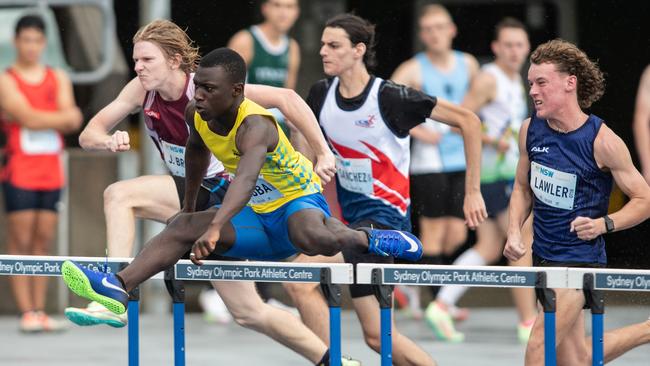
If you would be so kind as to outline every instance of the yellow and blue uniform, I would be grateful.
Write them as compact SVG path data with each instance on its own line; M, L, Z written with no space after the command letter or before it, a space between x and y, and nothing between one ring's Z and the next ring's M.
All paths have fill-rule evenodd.
M234 126L227 136L218 135L210 130L207 123L196 112L194 116L194 126L205 144L215 157L219 159L230 174L235 174L240 160L241 154L236 145L237 132L246 117L253 115L267 116L274 121L279 135L278 142L274 150L267 153L252 195L247 207L234 217L231 222L236 232L236 243L223 255L241 258L271 260L285 258L298 252L289 239L287 220L292 214L303 209L319 209L326 217L330 216L329 209L321 193L322 189L320 178L314 173L312 163L301 154L294 149L271 113L248 99L244 99L240 105Z

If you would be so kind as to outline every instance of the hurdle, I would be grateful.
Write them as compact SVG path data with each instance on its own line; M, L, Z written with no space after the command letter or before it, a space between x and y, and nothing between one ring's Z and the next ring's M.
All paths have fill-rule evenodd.
M650 291L650 270L599 269L585 268L569 268L567 274L567 288L582 289L585 295L586 305L591 310L592 330L592 366L598 366L604 365L604 321L605 307L603 291L635 291L646 292Z
M399 284L425 286L460 285L474 287L522 287L535 288L544 311L545 351L545 365L550 366L556 366L555 339L555 294L552 288L567 288L567 268L514 267L500 266L473 266L463 267L444 265L406 265L384 264L358 264L356 272L356 283L373 285L374 292L380 304L381 323L380 327L381 335L381 366L392 366L392 340L391 327L392 291L390 286Z
M319 283L328 302L330 319L330 365L341 366L341 292L340 285L353 283L353 266L349 264L335 264L235 261L216 261L206 260L202 266L198 266L187 260L181 260L172 267L151 277L164 280L168 291L172 298L173 310L174 365L185 366L185 328L184 324L185 304L185 293L182 281L238 281ZM0 255L0 275L45 276L61 277L61 264L69 259L98 272L104 271L116 273L131 262L132 258L81 257L65 256L28 256ZM128 365L139 366L139 291L138 287L130 292L128 308Z
M203 261L203 265L198 266L187 260L181 260L174 267L175 279L186 281L240 281L273 282L319 283L328 303L330 327L330 365L335 366L341 366L341 290L339 284L352 284L354 279L352 264L329 264L278 262L259 262L249 261L243 262L221 261ZM177 366L183 366L184 362L174 364Z

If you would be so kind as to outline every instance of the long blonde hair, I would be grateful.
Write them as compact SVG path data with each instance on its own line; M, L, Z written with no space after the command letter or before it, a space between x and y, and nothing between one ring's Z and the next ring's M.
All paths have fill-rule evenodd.
M169 20L160 19L153 21L139 29L132 39L134 44L141 41L146 41L154 43L161 49L168 59L177 54L181 56L181 63L180 68L187 73L193 72L196 68L200 57L198 49L183 29Z

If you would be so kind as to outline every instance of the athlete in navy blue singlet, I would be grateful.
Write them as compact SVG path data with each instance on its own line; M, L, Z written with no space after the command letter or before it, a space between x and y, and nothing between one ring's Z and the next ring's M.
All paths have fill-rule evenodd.
M521 228L532 207L534 227L533 258L535 266L603 267L606 263L603 234L632 227L650 217L650 188L634 166L625 143L599 118L583 111L604 94L604 77L598 66L573 44L559 39L541 45L533 52L528 77L535 113L522 124L519 143L520 155L510 206L508 237L504 253L509 260L517 260L527 252L522 241ZM583 309L585 299L581 289L556 289L556 324L557 362L564 365L590 365L590 350L585 339ZM628 350L648 341L647 332L650 326L650 319L606 334L604 338L606 361L616 358ZM527 347L525 366L544 365L544 320L541 312L535 322ZM607 209L613 179L630 200L626 205L608 216Z

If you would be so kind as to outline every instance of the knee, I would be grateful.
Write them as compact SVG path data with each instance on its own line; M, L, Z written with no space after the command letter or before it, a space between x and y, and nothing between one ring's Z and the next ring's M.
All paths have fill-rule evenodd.
M267 311L263 308L268 305L261 303L262 305L257 308L246 307L246 306L235 309L229 309L234 320L238 325L251 330L257 330L263 328L264 320Z
M104 203L104 207L118 206L122 206L128 205L129 201L129 196L128 191L121 182L117 182L108 186L104 191L103 195Z
M282 284L294 303L296 304L300 303L302 299L306 299L310 297L308 296L315 291L318 291L316 284L304 284L298 283L286 282Z
M368 347L372 349L376 352L381 352L381 340L380 335L378 331L378 329L365 329L364 327L364 340Z
M527 343L526 351L527 357L539 358L543 355L544 351L544 336L543 332L535 331L538 329L534 329Z

